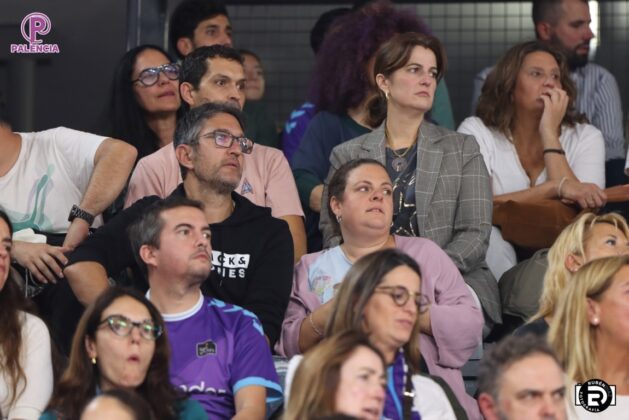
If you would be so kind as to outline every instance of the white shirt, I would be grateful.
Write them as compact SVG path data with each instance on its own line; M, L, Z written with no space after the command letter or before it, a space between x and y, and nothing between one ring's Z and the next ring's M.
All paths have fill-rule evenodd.
M459 132L473 135L478 143L486 166L492 180L493 194L498 195L525 190L531 187L531 182L520 161L514 144L501 133L493 128L488 128L479 117L469 117L462 122L458 129ZM564 126L559 139L569 165L579 181L593 183L601 188L605 188L605 145L601 132L593 126L588 124L577 124L573 127ZM547 181L547 172L545 167L533 184L539 185Z
M20 362L26 378L26 387L20 397L9 406L11 398L10 392L12 388L7 378L0 374L0 409L2 413L3 419L12 419L16 418L28 420L37 420L40 416L48 403L52 393L53 385L53 374L52 369L50 335L43 321L37 317L23 312L24 318L22 329L22 346L20 350ZM18 385L18 393L24 386L22 380Z
M0 177L0 206L6 210L10 217L15 231L30 228L48 233L66 233L69 226L68 218L72 205L79 205L87 188L94 166L94 158L97 150L105 137L61 127L30 133L19 133L22 139L20 151L17 160L13 166L4 176ZM102 223L102 217L98 216L92 227L99 227Z

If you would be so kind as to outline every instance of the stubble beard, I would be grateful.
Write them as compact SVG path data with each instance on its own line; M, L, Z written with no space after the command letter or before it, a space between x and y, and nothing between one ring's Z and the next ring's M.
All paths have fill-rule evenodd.
M218 177L213 177L207 181L209 187L217 193L221 195L227 195L234 191L237 187L238 183L228 181L221 179Z

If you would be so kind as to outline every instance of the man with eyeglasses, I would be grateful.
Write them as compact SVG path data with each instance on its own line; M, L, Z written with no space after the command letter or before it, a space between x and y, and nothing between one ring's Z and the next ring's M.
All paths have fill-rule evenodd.
M243 175L235 191L258 205L271 208L272 215L287 222L292 235L295 262L306 253L306 237L303 219L303 213L294 179L288 163L282 152L274 148L257 144L252 153L245 156ZM241 55L234 49L219 45L198 48L187 56L182 62L180 92L185 105L193 108L207 102L225 102L242 110L245 102L244 86L246 81ZM126 208L144 196L156 195L163 198L169 195L182 181L182 177L173 147L166 146L139 161L131 177L125 202Z
M150 286L147 297L163 315L172 351L170 370L171 382L182 390L191 398L200 402L211 419L230 418L263 419L265 415L265 400L271 403L281 398L282 393L274 367L271 354L258 319L254 314L238 306L226 303L215 298L203 297L200 288L212 269L211 233L201 203L175 195L152 205L131 228L129 234L134 255L142 269L147 273ZM219 121L233 119L227 115L217 115L210 118L201 132L214 133ZM215 140L227 143L234 138L220 135ZM241 146L246 144L246 139L237 139Z
M178 121L174 142L176 155L184 180L171 195L188 197L205 203L206 220L212 231L212 272L202 286L204 294L241 306L257 315L269 342L272 346L278 338L292 283L293 251L290 233L285 222L272 217L269 210L255 205L234 191L241 178L245 154L251 153L254 146L252 141L244 137L241 113L235 107L224 104L208 103L191 110ZM140 200L110 221L76 249L64 271L78 298L87 305L107 286L107 274L112 275L128 267L138 268L126 234L128 227L160 197L152 196Z

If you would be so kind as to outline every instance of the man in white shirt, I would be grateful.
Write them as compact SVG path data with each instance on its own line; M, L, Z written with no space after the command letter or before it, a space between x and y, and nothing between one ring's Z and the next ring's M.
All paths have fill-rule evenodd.
M137 154L135 148L122 141L61 127L33 133L14 133L8 123L0 122L0 205L10 216L16 235L13 240L12 257L27 279L33 278L36 286L47 283L59 283L54 287L50 287L36 299L41 314L50 324L53 336L64 351L69 351L70 336L61 338L56 334L70 329L63 318L73 312L70 307L75 308L79 315L82 308L70 292L68 285L63 280L62 268L67 262L66 253L74 248L88 235L90 226L97 227L102 224L101 213L109 206L122 190L130 173Z

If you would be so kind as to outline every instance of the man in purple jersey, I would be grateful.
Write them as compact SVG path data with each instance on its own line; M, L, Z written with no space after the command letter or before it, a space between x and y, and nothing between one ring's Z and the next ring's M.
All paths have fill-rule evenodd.
M216 299L202 296L200 287L210 273L212 265L211 235L202 204L182 197L174 196L153 204L129 231L135 257L147 273L150 287L147 296L163 315L172 349L170 376L172 383L181 388L188 396L200 402L211 419L265 419L266 402L272 403L283 397L267 342L261 325L254 314L242 308Z

